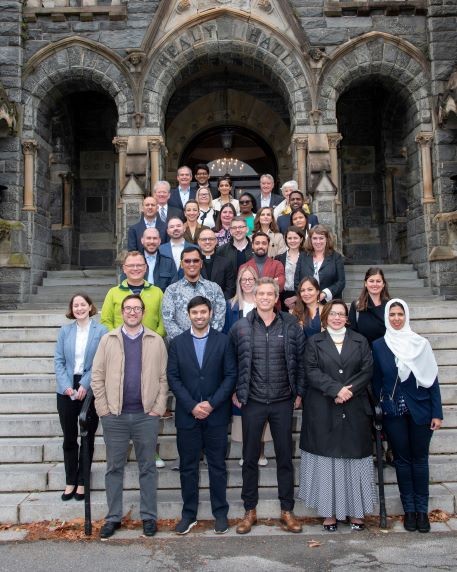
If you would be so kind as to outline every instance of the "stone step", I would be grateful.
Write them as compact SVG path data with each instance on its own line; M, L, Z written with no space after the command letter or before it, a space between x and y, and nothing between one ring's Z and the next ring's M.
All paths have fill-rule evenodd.
M413 272L417 277L417 273L412 264L393 264L379 265L382 269L385 275L389 273L394 274L398 272ZM346 272L357 273L364 277L366 272L370 266L362 264L345 264L345 268Z
M0 312L0 328L55 328L70 322L61 311L50 311L39 313L24 311L16 311L13 313Z
M54 374L20 374L16 375L12 374L2 374L0 377L0 394L7 393L54 393L56 385L55 376Z
M405 299L409 304L412 299L418 299L425 302L430 300L431 297L433 297L430 289L423 287L415 287L411 286L399 287L395 286L389 289L392 298L398 298ZM354 288L346 287L343 292L343 300L347 303L357 299L360 293L360 288ZM438 299L437 295L436 299Z
M51 287L65 287L75 289L80 287L84 291L95 286L106 286L111 287L117 283L116 276L114 275L97 275L89 277L62 277L60 276L44 278L42 288L46 290Z
M115 268L107 268L105 267L101 268L93 267L85 269L59 270L46 272L46 278L80 278L90 278L98 276L103 277L110 276L114 277L116 274Z
M0 342L14 342L18 343L37 342L55 342L58 336L59 328L57 327L37 327L35 328L4 328L0 329Z
M50 287L39 287L37 293L30 298L31 303L44 302L50 302L50 301L59 303L66 302L68 305L68 302L73 295L79 292L82 288L69 287L65 286L54 286ZM87 287L85 291L88 293L93 300L103 300L106 294L112 285L107 286L93 286Z
M61 491L53 491L27 494L5 493L0 495L0 521L5 522L23 523L47 520L68 520L84 517L84 503L74 501L63 503L60 498ZM176 490L160 490L158 494L158 519L175 519L180 517L182 506L180 491ZM452 514L454 509L456 490L451 482L447 487L446 483L430 486L430 511L437 509L443 510ZM277 488L259 488L259 503L257 507L257 514L259 518L268 518L280 516L280 507L277 498ZM389 515L395 515L403 513L396 485L386 485L385 490L387 511ZM124 505L124 515L128 514L133 519L139 519L139 492L126 490L123 497ZM106 497L104 492L96 491L91 496L92 518L96 520L104 518L106 514ZM228 489L228 501L230 505L229 518L239 518L243 516L244 510L238 489ZM198 516L200 520L212 520L208 490L203 489L200 493L200 499ZM294 510L296 516L316 516L315 512L305 508L302 502L297 501Z
M0 344L0 354L4 357L13 357L17 358L34 357L42 357L43 359L54 356L55 348L55 342L36 342L32 343L14 342L5 342Z
M54 360L51 358L47 358L31 357L27 359L19 359L12 357L5 357L0 360L0 374L50 374L54 373Z
M414 318L411 322L412 329L417 333L427 336L430 340L429 335L434 334L443 335L447 333L452 334L454 338L457 337L457 319L441 319L437 321L429 319L428 320L418 319L414 320Z
M455 350L442 349L434 350L434 353L438 366L457 366L457 354ZM450 337L455 338L455 335Z

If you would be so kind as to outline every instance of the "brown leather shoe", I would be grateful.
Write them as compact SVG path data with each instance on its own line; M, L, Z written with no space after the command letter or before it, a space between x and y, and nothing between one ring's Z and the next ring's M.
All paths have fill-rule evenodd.
M236 528L236 533L241 534L246 534L250 532L253 525L257 523L256 509L252 509L245 512L245 514L243 518Z
M292 511L281 511L280 521L283 529L294 533L298 533L302 532L302 526L295 516Z

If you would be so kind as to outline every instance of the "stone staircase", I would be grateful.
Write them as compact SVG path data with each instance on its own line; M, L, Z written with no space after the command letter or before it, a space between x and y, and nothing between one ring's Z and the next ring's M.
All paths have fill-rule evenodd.
M100 283L98 279L110 276L109 272L92 271L86 276L80 271L49 273L44 286L36 295L52 301L48 307L35 299L18 311L0 313L0 522L29 522L38 520L69 519L83 516L85 504L74 501L63 503L60 498L64 483L61 431L56 411L55 382L53 371L53 351L58 329L65 322L64 311L69 298L74 291L80 288L92 294L99 308L105 292L114 281ZM432 438L430 510L439 508L452 513L456 512L457 480L457 302L443 302L413 281L410 268L384 268L393 293L401 293L411 304L413 328L430 339L440 367L440 380L445 413L444 427ZM160 518L175 518L180 515L181 503L179 485L179 473L170 469L177 454L173 420L161 421L160 453L167 466L159 471L159 489L158 498ZM260 500L258 511L261 517L277 516L279 509L276 486L276 470L272 445L265 447L269 465L260 469ZM104 487L105 450L100 428L96 440L92 477L92 499L93 519L103 518L106 510ZM239 444L233 444L228 451L230 517L235 518L244 514L240 496L242 477L238 460L241 453ZM125 476L124 510L138 519L138 473L136 463L128 462ZM393 469L385 469L387 504L389 515L402 513ZM348 267L348 287L345 298L348 302L357 295L366 268ZM211 518L206 464L201 462L201 502L199 518ZM298 469L299 455L298 440L302 414L296 411L294 423L295 462ZM297 501L296 514L313 515ZM174 410L174 400L170 394L170 406ZM128 459L134 460L133 449Z

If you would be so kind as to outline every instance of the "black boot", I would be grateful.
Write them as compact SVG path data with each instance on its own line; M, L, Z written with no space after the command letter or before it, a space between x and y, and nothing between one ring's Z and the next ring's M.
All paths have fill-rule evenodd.
M417 530L417 524L416 513L414 512L405 512L404 517L404 526L405 530L412 532Z
M418 512L417 515L417 530L422 533L427 533L429 532L431 528L429 518L427 513L425 512Z

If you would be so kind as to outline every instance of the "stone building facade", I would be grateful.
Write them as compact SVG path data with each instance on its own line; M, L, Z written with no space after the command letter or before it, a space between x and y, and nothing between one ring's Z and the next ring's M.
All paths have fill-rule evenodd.
M141 198L159 178L174 181L177 166L195 159L215 160L224 150L214 143L225 129L239 145L230 150L257 173L272 172L279 184L294 177L313 198L313 208L322 222L331 225L348 263L412 263L437 293L457 295L457 124L457 3L453 0L9 0L3 0L0 23L0 184L4 187L0 193L0 305L7 308L27 300L47 269L111 265L125 240L126 227L138 218Z

